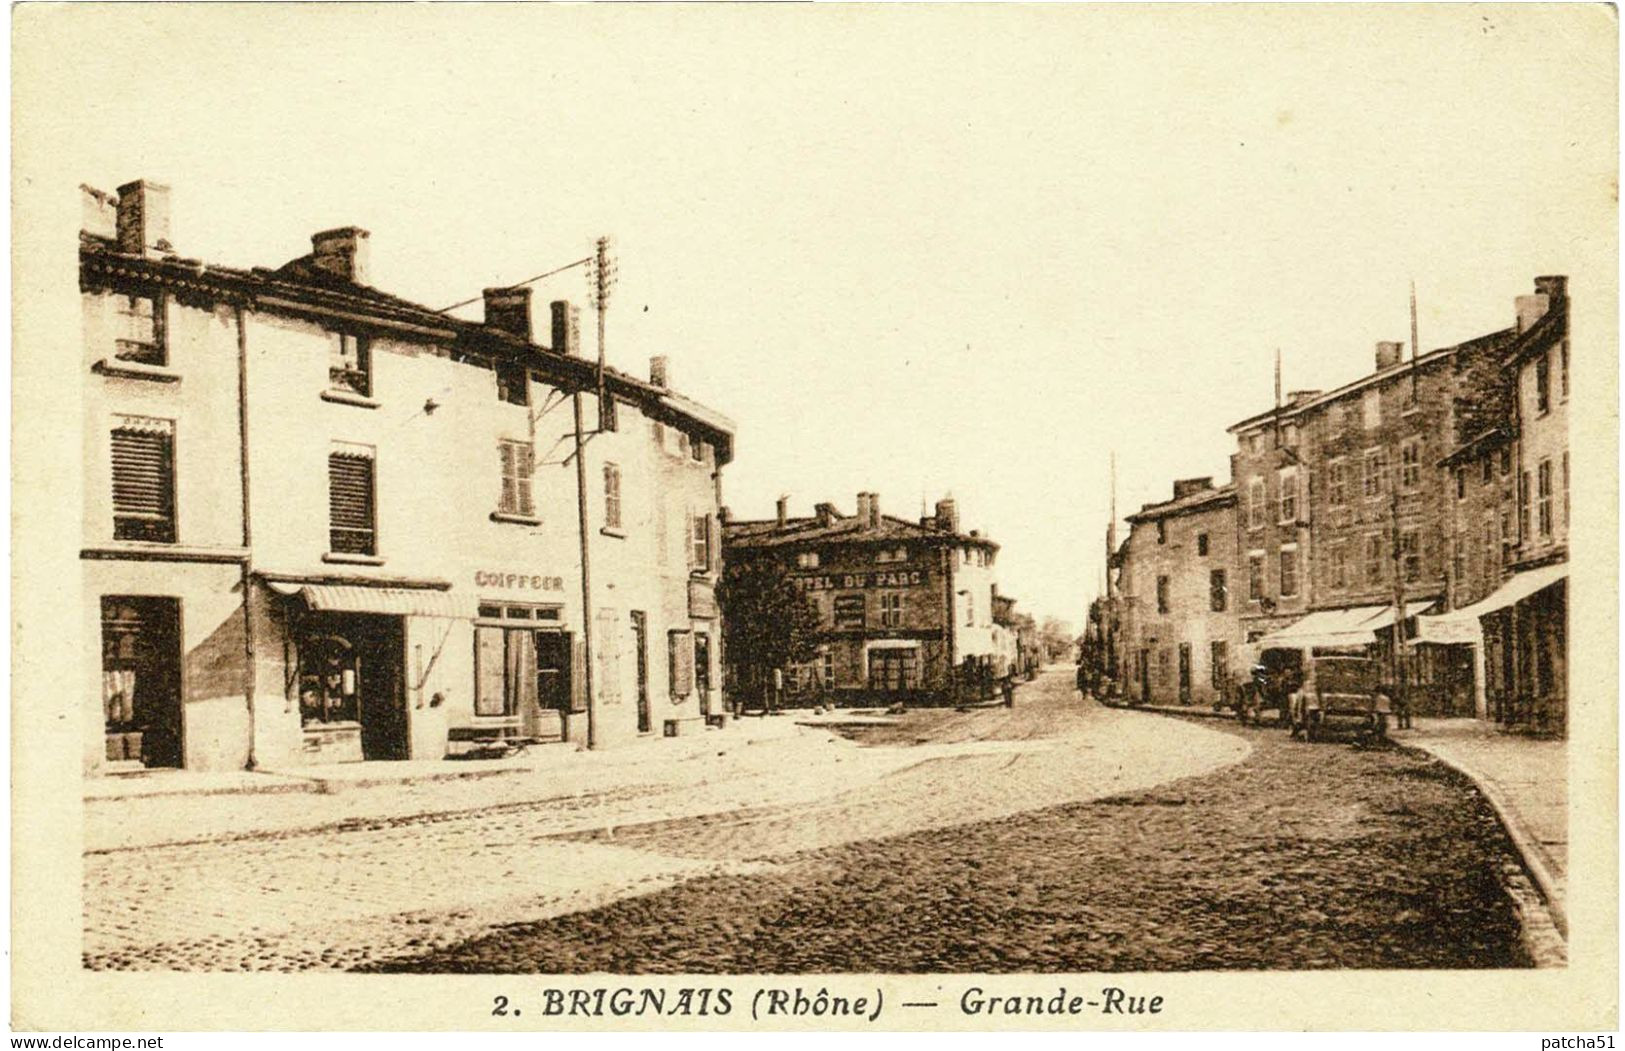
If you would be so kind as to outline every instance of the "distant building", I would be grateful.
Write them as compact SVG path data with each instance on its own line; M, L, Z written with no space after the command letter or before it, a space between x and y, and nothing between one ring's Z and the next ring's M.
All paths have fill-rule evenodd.
M858 493L856 514L844 516L829 503L819 503L811 517L789 517L787 499L780 499L775 519L729 521L723 531L724 562L774 559L817 606L821 627L816 660L788 670L786 689L800 698L823 697L844 703L886 699L941 703L987 691L1002 669L995 621L997 544L975 531L961 533L954 500L938 501L934 514L912 521L882 514L878 494Z
M1121 619L1117 643L1123 651L1117 663L1127 672L1120 691L1136 703L1211 704L1225 697L1238 670L1234 659L1242 634L1234 594L1236 559L1236 489L1231 485L1215 488L1210 477L1176 480L1171 501L1147 505L1127 518L1131 528L1122 554L1116 586Z

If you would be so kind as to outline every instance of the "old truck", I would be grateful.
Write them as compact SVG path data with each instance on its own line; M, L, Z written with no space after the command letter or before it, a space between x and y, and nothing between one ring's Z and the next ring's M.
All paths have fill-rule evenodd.
M1302 734L1305 740L1313 743L1331 729L1353 729L1379 738L1385 736L1392 707L1391 688L1384 683L1381 662L1367 658L1344 656L1317 656L1310 660L1303 683L1291 698L1292 735Z

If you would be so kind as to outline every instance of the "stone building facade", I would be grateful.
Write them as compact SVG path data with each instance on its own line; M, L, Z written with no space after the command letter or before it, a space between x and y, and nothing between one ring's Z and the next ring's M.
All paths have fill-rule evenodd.
M552 304L549 347L534 342L528 290L488 289L483 322L463 321L375 290L368 283L369 234L353 227L316 234L311 253L278 268L233 269L179 258L169 242L168 190L134 182L114 196L87 190L80 260L84 331L83 634L102 658L86 660L85 768L93 772L154 765L216 770L370 759L436 758L513 739L584 742L591 722L595 745L698 726L719 705L720 628L711 591L720 565L717 520L721 470L733 455L732 423L671 391L663 358L644 381L580 357L573 306ZM589 432L582 490L573 458L577 402ZM584 608L580 513L584 505L592 593Z
M724 529L724 559L730 564L766 559L778 563L816 607L820 625L817 658L802 666L787 669L786 688L792 700L852 703L890 699L916 703L943 703L989 691L994 678L1005 670L1000 661L1002 628L995 624L997 544L976 531L960 532L955 500L938 501L934 514L913 521L882 514L878 493L858 493L855 514L843 515L830 503L819 503L810 517L790 517L787 498L779 500L775 519L728 521Z
M1210 477L1176 480L1170 501L1147 505L1126 519L1131 528L1118 564L1116 591L1121 620L1117 644L1123 649L1117 664L1124 669L1123 693L1136 703L1211 705L1227 699L1239 673L1237 655L1242 634L1237 598L1236 491L1232 485L1215 488Z

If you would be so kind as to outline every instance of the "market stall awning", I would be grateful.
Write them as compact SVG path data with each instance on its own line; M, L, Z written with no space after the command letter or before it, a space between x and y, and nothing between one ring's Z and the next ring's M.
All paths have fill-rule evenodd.
M311 611L365 613L401 616L440 617L458 619L473 618L475 611L470 604L444 590L316 583L296 581L267 581L268 586L282 594L300 597Z
M1390 609L1384 606L1363 606L1336 610L1325 610L1313 612L1287 626L1265 636L1254 644L1260 653L1271 648L1301 649L1320 647L1342 647L1367 645L1375 641L1374 631L1366 623Z
M1394 609L1392 605L1381 607L1379 613L1366 622L1362 626L1373 631L1385 630L1392 626ZM1417 617L1433 607L1435 600L1424 600L1406 603L1405 613L1406 619Z
M1478 641L1481 637L1479 618L1507 608L1566 578L1568 565L1564 562L1541 567L1516 574L1485 598L1476 603L1437 616L1418 618L1418 641L1446 644Z

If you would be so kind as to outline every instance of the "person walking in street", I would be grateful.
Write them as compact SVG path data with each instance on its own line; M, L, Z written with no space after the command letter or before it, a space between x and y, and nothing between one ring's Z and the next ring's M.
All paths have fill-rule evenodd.
M1007 673L1003 679L1001 688L1002 692L1004 706L1008 708L1013 708L1014 683L1013 673Z

